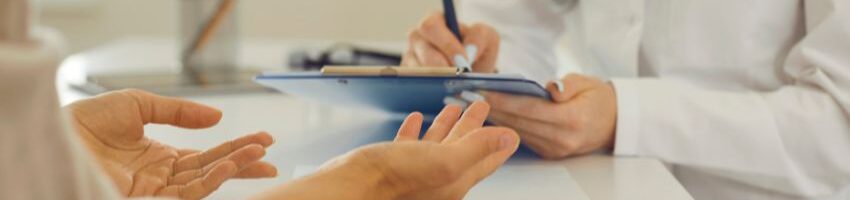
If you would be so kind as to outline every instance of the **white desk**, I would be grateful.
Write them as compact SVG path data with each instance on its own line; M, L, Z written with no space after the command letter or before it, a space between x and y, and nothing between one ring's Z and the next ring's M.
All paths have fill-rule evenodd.
M242 199L247 195L254 194L289 180L296 165L320 164L328 159L362 145L391 139L399 124L394 117L367 110L329 107L299 100L285 95L269 94L251 94L187 97L193 100L219 108L224 112L224 117L218 126L204 130L186 130L163 126L147 126L146 131L150 137L178 147L206 149L232 138L262 130L268 131L275 136L276 144L269 149L266 159L279 167L279 177L265 180L237 180L226 183L209 199ZM693 199L658 160L647 158L620 158L602 155L587 156L560 161L543 161L527 154L510 159L507 165L563 165L585 193L593 200L624 199ZM109 44L93 50L76 54L64 64L60 74L59 88L61 100L64 104L86 96L69 88L66 83L77 75L81 66L142 66L146 67L162 63L171 63L176 71L176 56L168 55L175 52L169 44L169 40L132 39ZM291 42L270 43L266 42L246 42L242 55L257 66L279 67L283 62L283 52Z

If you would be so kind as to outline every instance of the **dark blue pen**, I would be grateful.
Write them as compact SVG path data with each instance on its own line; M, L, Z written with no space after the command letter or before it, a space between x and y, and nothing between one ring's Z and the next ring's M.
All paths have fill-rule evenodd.
M453 0L443 0L444 15L445 21L446 24L459 41L463 41L462 36L460 32L459 24L457 20L457 17Z
M454 0L443 0L444 16L446 25L450 29L453 34L458 40L459 42L463 43L463 38L460 31L460 27L458 22L454 4ZM458 69L459 73L462 72L467 72L471 71L471 61L467 61L462 55L455 55L454 57L455 65Z

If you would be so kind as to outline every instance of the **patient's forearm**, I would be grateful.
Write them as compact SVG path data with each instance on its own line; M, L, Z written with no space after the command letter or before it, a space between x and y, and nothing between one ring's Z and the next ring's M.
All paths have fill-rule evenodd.
M337 168L330 170L318 172L312 175L297 179L277 187L271 189L253 198L256 199L297 199L301 200L322 199L356 200L360 199L367 200L392 199L392 191L386 188L381 188L383 177L379 174L355 171L350 169Z

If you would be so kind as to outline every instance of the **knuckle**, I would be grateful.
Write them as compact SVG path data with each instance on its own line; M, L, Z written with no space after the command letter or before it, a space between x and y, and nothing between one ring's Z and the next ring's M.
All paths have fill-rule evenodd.
M416 65L409 56L404 56L402 59L401 66L406 67L415 67Z
M478 23L479 25L480 26L485 29L489 32L495 33L496 31L494 27L488 24L484 23Z
M580 114L574 111L567 111L564 118L564 124L567 130L583 130L585 127L587 123L585 122L588 120L586 116Z
M520 108L522 110L534 111L534 113L548 113L550 112L546 112L551 110L551 107L548 106L548 104L537 103L533 103L528 105Z
M189 172L192 173L191 177L202 177L211 169L204 167L206 168L203 168L199 170L194 170L193 172Z
M474 23L469 27L473 30L478 31L484 33L490 34L495 32L495 29L487 24L483 23Z
M412 29L408 31L407 36L409 41L413 41L418 39L418 34L416 29Z
M122 89L117 91L117 92L122 93L138 93L142 92L141 90L137 89L129 88L131 89Z
M442 19L444 16L444 12L441 10L432 10L428 16L427 19L431 19L436 20Z
M581 131L586 129L589 125L591 120L589 116L582 114L576 114L573 121L575 121L574 122L573 126L576 128L575 130Z
M541 158L542 158L546 160L556 160L560 158L554 153L549 152L546 152L539 154Z
M558 155L563 157L566 156L571 153L576 149L576 146L574 142L564 137L562 137L557 140L556 145L556 151Z
M441 183L448 183L458 179L462 175L461 170L458 165L457 165L453 163L446 162L439 164L435 169L439 178L435 179L435 181L437 181Z
M124 95L124 96L133 98L134 100L138 100L142 99L146 97L150 97L155 96L154 94L143 90L135 89L123 89L118 91L114 94Z
M137 89L123 89L118 91L117 92L117 93L129 95L134 96L145 96L150 95L152 94L148 92L143 90Z
M572 118L572 114L571 112L567 110L563 110L563 111L556 112L559 113L555 115L552 120L556 122L554 123L569 123L569 120L570 122Z
M482 23L474 23L470 25L469 28L472 32L474 32L478 34L487 34L487 32L486 25Z
M493 38L498 40L500 39L500 35L495 28L487 24L481 23L477 23L476 26L481 32L485 33L488 37Z
M543 158L550 159L561 159L569 156L575 151L577 146L574 140L565 134L560 134L554 138L551 142L547 152Z
M424 32L426 33L431 32L437 30L441 27L444 26L442 21L432 17L425 20L420 23L419 30Z
M422 63L427 66L438 66L447 65L447 63L444 58L443 58L438 55L431 53L424 53L424 55L419 55Z
M535 144L527 144L532 150L536 152L539 157L544 159L547 160L555 160L560 159L564 157L562 152L553 144L546 142L547 143Z
M581 75L575 73L571 73L567 75L563 78L564 81L571 82L580 81L584 79L585 78Z
M385 157L385 146L381 145L382 146L368 146L372 148L364 148L358 149L352 152L348 158L350 158L353 160L359 160L372 162L377 161L384 157Z
M480 23L475 23L470 26L469 29L470 34L473 35L476 40L477 41L482 42L490 40L496 35L492 30L487 27L487 25Z
M555 148L553 148L546 151L544 151L539 154L541 158L545 159L546 160L557 160L562 158L565 157L562 152Z
M566 126L568 130L580 130L584 128L584 124L579 121L581 120L572 119L571 120L567 120L565 126Z

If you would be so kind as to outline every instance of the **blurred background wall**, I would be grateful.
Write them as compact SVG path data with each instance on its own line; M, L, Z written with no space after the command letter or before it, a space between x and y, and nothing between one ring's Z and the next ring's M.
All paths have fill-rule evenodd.
M439 10L440 1L434 0L240 0L238 9L241 37L269 38L274 39L324 39L345 41L358 40L377 40L404 41L409 30L418 23L420 19L432 11ZM178 10L179 0L41 0L42 9L40 18L41 24L55 28L63 32L68 42L70 50L75 52L89 48L126 36L176 37L178 30Z

